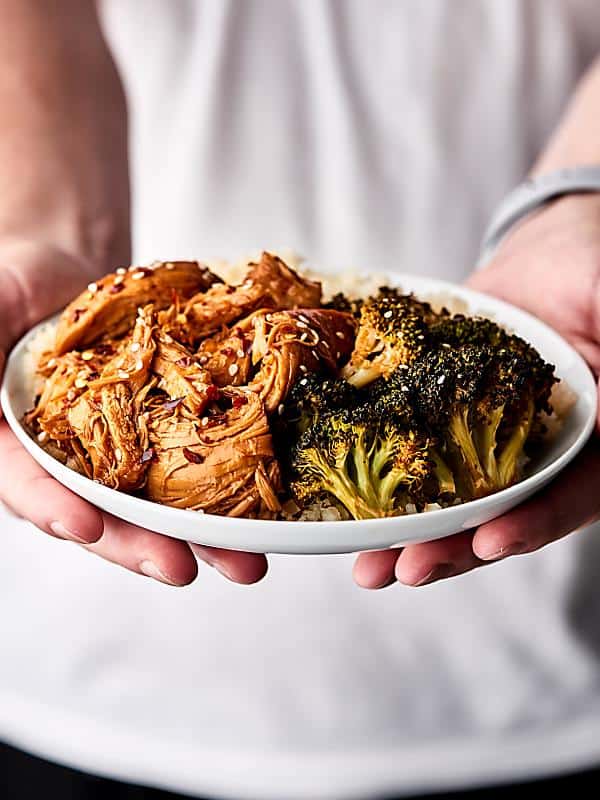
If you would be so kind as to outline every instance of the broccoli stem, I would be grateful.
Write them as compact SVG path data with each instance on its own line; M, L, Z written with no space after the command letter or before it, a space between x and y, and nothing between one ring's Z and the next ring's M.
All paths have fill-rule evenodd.
M431 458L434 463L434 470L438 483L440 495L447 494L456 494L456 487L453 473L441 457L435 448L432 448L430 454Z
M360 432L350 452L349 457L351 457L356 473L356 481L358 490L363 500L372 507L376 507L378 502L377 494L372 482L370 469L372 448L366 449L365 442L364 432Z
M488 419L477 426L477 447L482 465L491 486L496 487L499 485L499 481L498 466L495 452L497 444L496 438L498 429L503 417L504 405L501 405L490 413Z
M411 480L405 470L397 468L392 468L381 480L378 486L377 492L378 496L378 501L382 509L387 512L393 510L394 504L394 495L399 485L403 483L410 484Z
M527 406L522 418L513 430L498 459L498 470L499 488L504 488L512 483L517 479L519 470L519 456L522 452L531 428L534 416L534 404L532 399L529 399Z
M453 441L459 450L463 460L474 497L478 497L484 495L488 489L488 485L485 473L481 465L475 444L473 440L467 418L468 410L460 409L450 417L448 430Z

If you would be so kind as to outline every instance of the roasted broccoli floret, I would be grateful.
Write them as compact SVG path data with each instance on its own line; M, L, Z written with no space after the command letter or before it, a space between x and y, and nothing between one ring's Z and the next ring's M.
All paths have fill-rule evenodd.
M307 374L298 381L293 386L281 411L281 421L287 431L288 443L290 435L297 437L301 434L323 414L346 408L353 408L359 405L362 401L361 395L353 386L343 379L327 378L314 374Z
M337 292L327 303L323 304L324 308L350 313L355 317L359 316L363 303L362 299L349 298L341 292Z
M390 397L390 407L369 402L353 410L342 410L321 416L316 423L307 429L293 449L291 461L292 478L291 489L297 500L304 506L327 493L343 504L355 519L377 518L401 513L408 502L422 503L434 482L437 488L437 457L432 454L431 440L421 432L405 414L400 404L393 404Z
M495 344L458 344L447 342L425 354L411 369L411 392L416 409L430 429L445 439L449 461L461 483L458 490L463 499L480 497L506 487L518 479L524 458L524 447L537 415L546 408L554 379L552 366L545 363L530 345L509 348L501 335Z
M365 302L362 307L354 351L342 374L354 386L363 387L380 377L386 378L401 364L410 364L416 360L427 347L429 336L429 327L438 317L429 304L418 301L413 295L403 295L395 289L382 287L378 295Z

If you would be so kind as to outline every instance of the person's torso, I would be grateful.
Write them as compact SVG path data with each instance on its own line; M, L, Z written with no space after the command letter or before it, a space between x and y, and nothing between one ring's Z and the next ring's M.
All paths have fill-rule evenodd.
M600 543L589 535L423 590L398 587L371 594L352 585L350 557L273 558L269 577L256 588L232 586L205 568L190 589L172 590L118 570L71 546L51 541L4 517L0 573L2 659L0 663L0 736L85 768L204 794L285 797L345 797L457 784L518 772L519 754L508 764L508 749L521 741L521 759L528 768L551 769L549 752L534 752L530 742L570 726L600 724L600 599L591 591L600 565ZM132 117L135 258L140 262L163 258L238 258L259 248L290 248L327 267L406 271L459 280L471 269L486 219L505 191L520 180L555 123L591 51L595 24L600 43L600 9L592 2L464 0L307 2L104 0L105 22L129 91Z

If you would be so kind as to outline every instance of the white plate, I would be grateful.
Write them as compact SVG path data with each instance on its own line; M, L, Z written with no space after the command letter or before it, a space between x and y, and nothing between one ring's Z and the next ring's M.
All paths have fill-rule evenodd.
M377 549L436 539L474 527L505 513L543 487L565 467L582 448L593 430L596 417L596 387L592 374L583 360L558 334L534 317L499 300L442 281L392 273L387 282L426 299L441 294L467 302L469 313L491 316L533 344L546 360L556 365L556 373L574 390L578 399L565 425L539 462L534 464L528 476L517 484L490 496L449 508L418 514L376 520L319 522L266 521L230 518L170 508L99 485L64 466L45 452L25 431L19 420L32 403L32 380L26 373L28 343L36 334L38 328L30 332L13 349L7 364L0 400L7 422L34 459L59 481L77 494L116 516L154 531L201 544L257 552L293 554L325 554Z

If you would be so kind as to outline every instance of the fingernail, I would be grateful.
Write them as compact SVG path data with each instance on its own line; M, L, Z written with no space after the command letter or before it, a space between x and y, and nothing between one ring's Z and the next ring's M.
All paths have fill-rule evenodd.
M53 533L58 537L64 539L71 540L80 544L88 545L92 543L89 539L85 539L75 532L68 530L60 521L52 521L49 526Z
M477 552L476 554L479 559L486 561L500 560L506 557L523 553L526 549L526 544L523 542L515 542L501 547L500 548L490 552Z
M455 572L455 568L453 564L447 563L443 563L437 565L432 569L422 578L417 582L411 584L416 587L421 586L446 578L451 577Z
M169 578L159 569L155 563L150 560L145 560L139 563L139 570L146 576L154 579L158 581L175 587L177 584Z
M209 566L215 569L226 578L230 580L234 580L226 565L217 558L214 557L210 551L201 546L193 545L192 550L201 560Z

